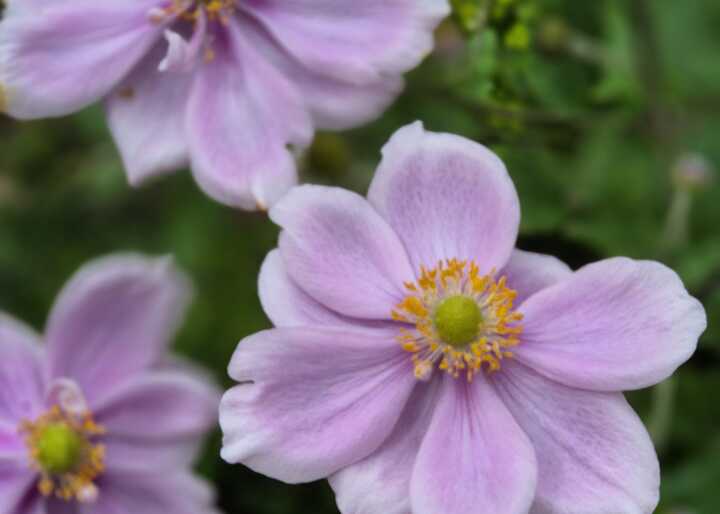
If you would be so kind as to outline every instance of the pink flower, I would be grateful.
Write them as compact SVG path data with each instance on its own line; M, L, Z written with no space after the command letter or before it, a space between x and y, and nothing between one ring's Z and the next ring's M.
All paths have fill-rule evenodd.
M104 258L83 267L65 287L49 317L43 346L31 330L8 316L0 313L0 513L5 514L155 514L162 512L177 514L214 514L213 495L206 484L193 476L189 468L204 433L214 425L219 393L203 373L167 355L167 345L188 303L188 282L167 259L150 260L139 256L126 255Z
M399 130L383 150L383 158L366 199L342 189L313 186L295 188L269 212L282 229L279 248L268 255L259 279L261 301L276 327L242 340L228 369L238 385L226 393L220 407L224 458L286 482L304 482L329 477L343 514L620 514L650 514L658 502L659 462L643 425L620 391L646 387L664 379L690 357L707 322L702 306L687 293L677 275L661 263L614 257L573 271L553 257L514 249L520 216L517 194L501 160L485 147L454 135L426 133L419 122Z
M99 100L105 100L110 128L118 146L132 184L190 165L200 188L218 201L245 209L266 208L297 181L294 157L288 147L302 148L310 143L315 129L345 129L375 119L402 89L402 74L415 66L432 48L432 31L449 10L446 0L10 0L0 28L0 108L16 118L27 119L67 115Z

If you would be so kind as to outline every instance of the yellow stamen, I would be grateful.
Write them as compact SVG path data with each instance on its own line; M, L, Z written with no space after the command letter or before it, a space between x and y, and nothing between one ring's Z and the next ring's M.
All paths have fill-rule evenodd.
M438 368L457 378L464 375L470 382L474 375L484 368L488 372L499 371L503 358L512 358L512 352L508 350L520 343L522 313L513 311L513 303L518 293L508 287L505 275L495 281L494 272L481 276L477 263L448 258L430 269L423 267L417 282L404 284L408 294L391 313L392 319L400 322L414 324L414 330L401 329L397 339L403 349L411 353L417 379L425 380L429 378L436 363Z
M33 421L22 421L20 431L24 436L33 466L40 474L38 489L43 496L54 496L67 501L76 500L80 502L89 501L98 494L94 481L104 470L105 449L103 445L93 443L93 439L105 433L105 429L95 423L90 412L79 415L68 413L56 405L47 412Z
M164 12L169 16L178 16L183 20L195 23L204 11L209 21L218 21L223 24L227 24L230 20L232 15L236 9L235 0L198 0L194 2L189 2L186 0L173 0L169 6L164 8Z

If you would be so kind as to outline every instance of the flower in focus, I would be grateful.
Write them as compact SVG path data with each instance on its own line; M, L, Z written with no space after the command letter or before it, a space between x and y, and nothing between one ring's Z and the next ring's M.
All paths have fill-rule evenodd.
M199 187L218 201L245 209L267 208L296 182L295 160L289 147L307 147L315 129L340 130L375 119L402 89L402 74L415 66L432 48L433 29L449 11L447 0L339 0L329 1L295 0L75 0L69 3L53 0L9 0L0 29L0 109L21 120L66 115L104 98L110 127L132 184L190 165Z
M189 296L188 282L167 259L150 260L136 255L106 257L83 267L65 287L50 314L43 346L31 330L7 315L0 315L0 512L4 514L114 514L118 513L149 514L168 512L183 514L214 514L214 496L206 484L191 474L190 466L205 432L213 426L220 394L202 372L166 354L167 344L184 312Z
M277 328L250 336L239 344L228 371L239 384L226 393L221 403L223 458L292 484L329 477L343 514L526 514L649 514L658 503L659 463L646 430L620 391L646 387L665 379L692 354L707 323L703 307L688 294L677 275L661 263L613 257L573 271L554 257L514 249L520 217L517 194L501 160L485 147L455 135L427 133L419 122L399 130L386 146L367 198L336 188L304 186L295 189L270 210L270 216L282 229L278 248L267 256L258 283L263 307Z

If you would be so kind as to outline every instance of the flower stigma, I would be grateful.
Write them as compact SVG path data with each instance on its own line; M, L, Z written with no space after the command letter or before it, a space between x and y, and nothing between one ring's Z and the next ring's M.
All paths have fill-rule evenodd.
M213 43L217 35L215 30L208 26L211 22L223 26L229 25L237 9L236 0L168 0L165 6L152 8L148 12L148 17L151 22L157 25L170 24L177 22L190 28L189 32L192 34L185 51L193 55L202 50L206 62L214 61L215 55ZM162 67L161 63L161 71L165 71Z
M22 421L19 431L24 437L31 459L31 466L40 473L38 488L42 495L48 497L53 495L65 501L77 500L82 503L92 502L97 498L98 490L93 481L104 471L105 449L103 445L93 443L94 438L105 433L105 429L95 423L90 413L86 412L80 415L70 413L55 405L50 410L33 421Z
M475 339L479 332L482 319L479 306L473 299L462 295L455 295L441 301L435 310L433 318L434 324L440 338L448 344L457 347L461 347Z
M476 262L449 259L440 262L433 268L421 267L420 278L415 282L405 283L407 295L390 314L395 321L412 324L415 328L401 328L397 338L403 349L411 353L416 379L428 380L436 366L457 379L464 374L469 382L484 367L488 373L500 370L502 360L513 356L509 349L519 344L520 340L522 314L513 310L513 303L517 293L506 285L506 276L495 280L494 272L481 276Z

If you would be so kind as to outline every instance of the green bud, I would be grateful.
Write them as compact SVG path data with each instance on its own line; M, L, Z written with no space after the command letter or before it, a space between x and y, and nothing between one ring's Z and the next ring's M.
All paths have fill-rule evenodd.
M485 21L486 0L451 0L453 16L460 27L466 34L471 34L477 31Z

